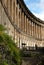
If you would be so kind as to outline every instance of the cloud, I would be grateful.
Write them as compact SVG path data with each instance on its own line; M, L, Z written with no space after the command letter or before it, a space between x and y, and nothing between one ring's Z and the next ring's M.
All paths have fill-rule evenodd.
M42 12L38 14L33 12L34 15L44 21L44 12Z
M24 0L27 5L27 6L35 16L43 20L44 20L44 0L37 0L39 1L35 0L36 1L32 0ZM32 1L34 2L29 2Z
M39 7L41 10L38 15L38 13L36 13L33 12L36 16L44 21L44 0L40 0Z
M44 0L40 0L40 4L39 4L41 9L44 9Z

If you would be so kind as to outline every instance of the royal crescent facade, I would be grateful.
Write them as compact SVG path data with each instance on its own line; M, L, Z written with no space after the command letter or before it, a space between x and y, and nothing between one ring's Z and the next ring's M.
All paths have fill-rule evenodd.
M22 44L25 43L26 47L30 46L33 47L36 45L39 47L44 47L44 21L41 20L31 13L29 9L27 7L23 0L0 0L0 24L4 25L6 27L6 31L5 32L11 36L11 37L15 42L17 46L17 47L22 48ZM39 14L38 13L38 15L39 15Z

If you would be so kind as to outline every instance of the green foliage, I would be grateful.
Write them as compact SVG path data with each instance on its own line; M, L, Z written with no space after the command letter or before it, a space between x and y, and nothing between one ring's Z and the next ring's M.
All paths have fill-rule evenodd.
M7 65L9 64L5 61L1 61L3 62L0 62L0 65Z
M5 27L1 26L0 25L0 30L2 33L0 35L0 65L20 65L21 64L21 60L20 51L16 46L14 42L11 38L10 36L5 33L3 33L4 28L3 30L3 28Z
M2 25L0 23L0 31L4 31L6 28Z

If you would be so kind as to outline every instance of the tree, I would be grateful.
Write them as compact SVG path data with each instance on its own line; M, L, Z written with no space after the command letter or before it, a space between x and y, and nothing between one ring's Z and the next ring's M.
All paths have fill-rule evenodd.
M0 65L20 65L21 64L21 60L20 51L16 46L14 42L8 34L3 31L5 30L4 26L0 25Z

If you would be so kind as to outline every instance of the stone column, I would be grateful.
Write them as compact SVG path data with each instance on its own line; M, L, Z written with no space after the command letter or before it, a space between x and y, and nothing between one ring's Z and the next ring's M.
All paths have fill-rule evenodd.
M35 24L35 39L36 37L36 22Z
M19 4L18 3L17 10L18 8L17 13L17 24L18 28L22 29L21 28L21 26L20 28L21 24L21 20L20 15L21 17L21 12ZM20 49L20 42L21 44L20 39L20 34L17 30L18 34L17 33L18 37L17 35L18 41L18 46Z
M24 33L25 31L25 13L24 15Z
M25 31L25 13L24 15L24 33Z
M4 3L5 5L7 9L7 1L9 0L5 0L4 2L6 3ZM3 1L2 1L2 2L3 2Z
M40 38L40 24L39 26L39 40Z
M41 38L41 24L40 26L40 40Z
M41 24L40 26L40 40L41 38Z
M37 26L38 28L37 27L38 33L38 39L39 37L39 26Z
M30 34L30 27L31 29L30 24L30 19L29 22L29 36Z
M15 25L16 23L16 0L15 1L15 11L14 9L15 13L14 12L15 15Z
M31 31L32 29L31 34L33 37L33 21L31 24Z
M34 36L34 21L33 23L33 38Z
M31 35L31 20L29 21L30 27L29 26L30 33L30 37Z
M38 39L39 37L39 25L38 27Z
M6 4L7 11L10 16L10 1L12 2L12 0L8 0L7 0L5 6Z
M38 37L38 24L37 26L37 39Z
M26 32L28 35L28 28L27 30L28 26L28 19L27 17L26 26Z
M36 28L36 24L34 22L34 36L35 38L36 30L35 32Z
M23 33L24 31L24 11L22 14L22 19L23 29Z
M23 33L24 31L24 12L22 10L21 17L21 26Z
M33 21L32 23L32 37L33 35Z
M25 16L25 34L26 32L26 14Z
M0 24L2 24L2 10L1 1L0 4Z
M33 23L33 38L34 36L34 21Z
M8 12L10 16L10 0L8 0Z
M18 24L19 22L19 4L17 4L17 0L16 1L16 25L19 26Z
M38 24L37 26L37 39L38 37Z
M14 19L14 0L12 0L12 22L14 23L13 17Z
M31 22L31 37L32 35L32 20Z
M38 35L37 28L37 23L36 26L36 39L37 37L37 33Z
M16 11L16 5L14 1L13 5L13 9L14 7L13 12L13 20L14 22L13 22L15 25L15 20L16 14L15 15ZM15 37L16 29L14 27L14 40L15 42ZM15 1L16 1L17 0L15 0Z
M12 0L10 2L10 11L11 21L12 19Z
M26 18L26 35L27 33L27 16Z
M15 15L14 19L15 25L16 23L16 12L17 8L16 10L17 5L16 0L13 1L15 1L14 6L15 6L14 9L15 9L14 12L14 17ZM16 29L14 29L15 33L15 43L17 39L17 33Z
M29 19L28 21L28 36L30 32L29 31L30 31L29 26Z
M20 9L20 30L21 28L21 7Z
M22 29L22 8L21 10L21 31Z
M13 22L15 25L15 1L13 4Z
M35 36L37 39L37 25L36 23L35 30Z
M26 18L26 35L27 33L27 16Z

